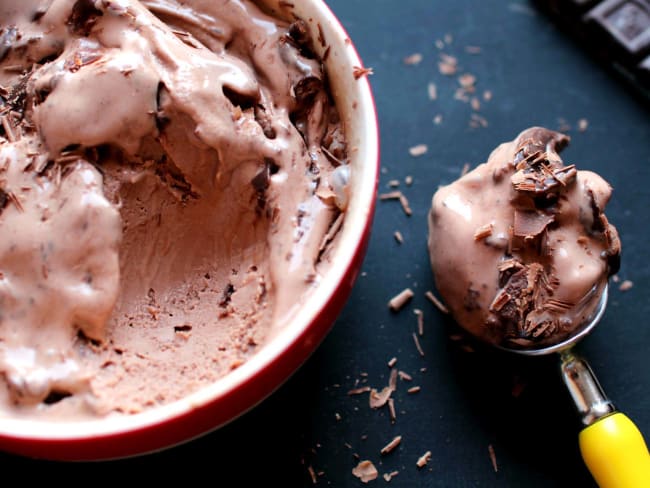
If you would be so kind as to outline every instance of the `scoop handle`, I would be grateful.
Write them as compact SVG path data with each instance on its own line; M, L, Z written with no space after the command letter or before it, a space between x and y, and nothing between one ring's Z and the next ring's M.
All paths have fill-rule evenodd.
M623 413L618 412L598 420L581 431L579 438L580 449L584 460L592 475L601 488L633 488L650 487L650 457L647 446L641 433L634 423Z
M627 416L617 411L612 403L607 397L586 360L568 351L561 353L561 371L563 379L581 416L581 420L586 426L579 435L579 444L584 461L600 488L635 488L650 487L650 454L643 437L639 430Z

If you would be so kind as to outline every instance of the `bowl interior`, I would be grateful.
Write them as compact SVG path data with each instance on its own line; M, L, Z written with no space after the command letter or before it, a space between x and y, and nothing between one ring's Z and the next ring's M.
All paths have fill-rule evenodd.
M327 50L326 63L331 89L345 127L351 170L350 199L343 226L336 246L332 251L332 262L315 292L311 293L290 324L280 330L253 356L241 366L214 383L205 387L183 399L145 412L127 416L117 415L91 420L69 422L19 419L0 420L0 439L72 441L107 436L144 428L154 428L173 419L189 415L202 407L228 402L229 395L243 387L262 372L272 368L275 360L285 354L293 354L297 343L303 335L322 315L332 297L343 284L351 287L359 270L353 264L363 250L363 244L368 235L374 208L378 176L378 130L374 103L368 81L365 76L355 78L354 69L363 65L344 29L326 5L319 0L293 1L292 13L306 21L315 40L321 38L324 42L315 42L315 48L322 57ZM302 345L301 350L304 355L314 350L326 332L322 329L311 344ZM286 7L279 7L282 2L271 0L266 2L271 9L286 12ZM242 405L231 417L235 417L254 405ZM11 444L3 441L2 446L11 450ZM280 386L283 378L279 378L273 387Z

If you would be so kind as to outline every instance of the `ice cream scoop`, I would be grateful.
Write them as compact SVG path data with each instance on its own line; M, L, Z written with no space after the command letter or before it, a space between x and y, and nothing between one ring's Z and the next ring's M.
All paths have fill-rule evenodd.
M564 164L558 153L570 142L566 135L540 127L532 127L522 132L512 141L499 145L484 163L454 182L438 189L433 198L429 221L429 253L437 287L456 322L474 336L489 343L509 347L541 347L559 343L572 334L575 326L584 323L597 306L599 295L609 276L618 270L621 244L616 229L606 218L604 211L612 190L609 184L597 174Z
M604 393L587 362L571 351L572 347L595 327L605 311L608 293L608 277L618 270L621 246L617 231L603 213L613 191L606 181L593 172L577 170L574 165L564 165L558 153L570 142L568 136L540 127L532 127L521 132L515 139L496 148L486 162L451 184L440 188L434 195L429 220L429 249L432 268L438 289L456 322L475 337L503 350L531 356L559 353L562 377L578 409L585 427L580 436L580 446L586 463L599 485L604 488L650 486L650 455L640 432L626 416L618 411Z
M601 488L629 488L650 486L650 457L647 446L641 433L634 423L623 413L617 410L613 403L606 395L587 361L582 357L573 351L573 346L592 331L604 314L608 296L608 287L604 286L596 308L591 318L576 327L572 335L561 342L548 346L523 348L517 347L497 346L502 350L529 356L537 356L558 353L560 357L560 370L562 378L575 404L584 427L579 436L580 449L584 460L595 480Z

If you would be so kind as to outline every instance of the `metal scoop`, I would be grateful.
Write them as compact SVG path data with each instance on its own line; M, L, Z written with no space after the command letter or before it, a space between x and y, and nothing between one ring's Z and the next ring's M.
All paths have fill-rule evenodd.
M605 312L608 296L608 287L604 286L597 308L591 318L572 335L560 343L540 348L520 348L497 346L501 349L521 355L538 356L559 352L561 376L576 406L585 427L579 435L580 448L583 458L593 477L601 488L635 488L650 487L650 455L642 435L633 422L625 415L617 410L611 400L607 397L587 361L572 351L573 346L590 333L600 320Z

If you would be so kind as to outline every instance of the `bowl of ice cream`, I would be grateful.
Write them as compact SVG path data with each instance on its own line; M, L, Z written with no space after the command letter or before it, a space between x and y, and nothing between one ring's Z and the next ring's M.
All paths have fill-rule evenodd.
M5 2L0 8L0 226L3 236L0 246L0 449L21 455L60 460L106 459L137 455L172 446L219 428L265 399L309 357L332 327L355 282L369 237L378 178L378 127L367 73L342 26L323 1L209 2L56 0L52 2Z

